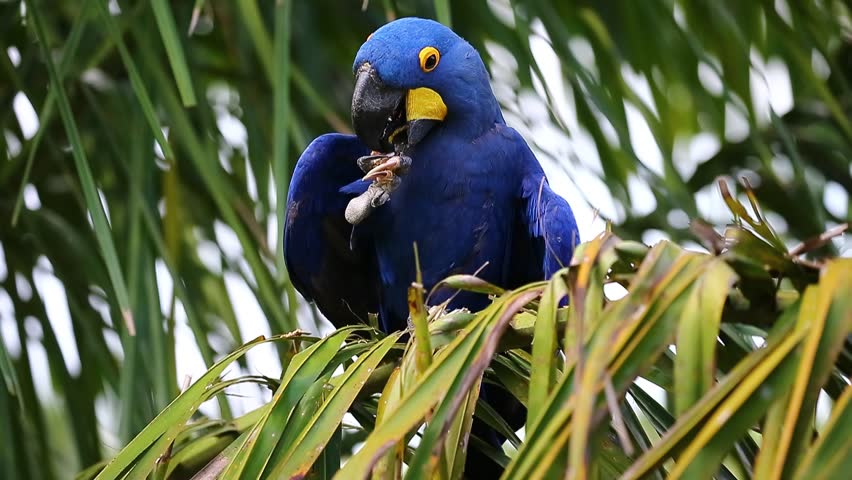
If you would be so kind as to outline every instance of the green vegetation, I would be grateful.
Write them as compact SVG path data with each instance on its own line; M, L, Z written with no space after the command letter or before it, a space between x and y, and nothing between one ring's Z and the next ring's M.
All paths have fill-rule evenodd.
M95 478L189 478L200 469L232 478L312 476L398 478L404 461L408 478L460 478L466 449L483 448L507 465L507 478L797 478L836 478L851 465L852 266L839 236L849 216L852 187L852 19L848 2L837 0L457 1L393 0L355 1L45 1L0 1L0 211L0 478ZM509 123L521 130L539 154L575 176L571 189L612 223L610 231L588 233L571 266L549 280L507 293L468 277L449 278L450 285L493 293L495 302L483 312L428 312L429 348L359 325L317 339L317 318L288 284L279 237L290 170L308 141L324 131L347 131L352 59L363 38L390 18L414 14L441 19L474 44L488 63ZM480 378L505 386L530 412L523 435L514 435L488 405L476 402ZM466 437L474 412L509 437L503 452ZM189 331L208 372L185 384L181 330ZM224 394L251 383L273 393L259 408L247 411L242 399ZM277 364L258 367L245 359L264 344L274 344ZM250 303L259 308L252 332L239 320ZM745 177L752 187L729 191L737 182L716 183L718 176ZM605 186L611 196L589 195L591 180ZM696 135L719 146L693 152ZM671 239L645 247L642 237ZM232 296L235 282L251 294ZM782 103L786 78L792 103ZM23 121L31 104L38 120ZM566 293L572 307L555 308Z

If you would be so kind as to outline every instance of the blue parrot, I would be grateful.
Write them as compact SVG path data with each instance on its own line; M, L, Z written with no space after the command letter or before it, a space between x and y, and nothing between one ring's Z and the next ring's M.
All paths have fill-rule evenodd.
M356 135L325 134L311 142L296 164L289 188L284 243L285 259L293 285L336 326L366 321L369 312L378 312L381 328L387 332L406 328L408 315L407 289L415 279L414 243L418 248L424 287L428 290L451 274L472 274L507 289L547 278L569 262L580 237L570 205L551 190L541 166L521 135L506 124L490 86L488 73L476 49L448 28L431 20L403 17L376 30L361 47L354 61L355 85L352 101L352 120ZM439 289L430 298L433 305L450 300L448 307L476 310L486 307L489 298L480 294ZM352 226L347 210L358 197L373 193L360 216L367 218Z
M355 85L352 101L352 120L356 135L328 134L316 138L298 159L290 184L284 233L284 254L291 281L336 326L366 321L369 313L378 313L381 328L387 332L406 328L408 316L407 290L416 278L414 243L418 248L423 284L427 292L450 274L475 274L486 281L509 289L547 278L569 262L580 236L569 204L551 190L541 166L522 137L506 124L491 88L485 65L474 48L448 28L436 22L417 18L402 18L377 29L359 49L354 63ZM498 386L484 385L480 394L515 428L522 426L525 410L517 400ZM448 308L482 309L490 302L486 295L439 288L430 297L432 305L449 301ZM480 450L470 449L466 461L467 471L474 471L482 478L497 478L503 469ZM476 418L471 433L498 448L505 439Z

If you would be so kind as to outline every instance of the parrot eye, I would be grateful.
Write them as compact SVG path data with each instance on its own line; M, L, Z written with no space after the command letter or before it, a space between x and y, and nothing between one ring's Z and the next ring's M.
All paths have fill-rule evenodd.
M433 47L429 46L422 49L419 53L420 66L423 71L428 73L436 68L440 60L440 54L438 50Z

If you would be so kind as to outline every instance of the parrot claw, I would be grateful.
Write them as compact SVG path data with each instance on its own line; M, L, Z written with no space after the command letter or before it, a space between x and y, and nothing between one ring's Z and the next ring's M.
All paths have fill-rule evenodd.
M394 172L398 175L403 175L407 174L411 166L412 162L411 157L404 155L398 155L399 161L399 165Z
M378 162L381 159L387 158L389 156L386 154L381 154L377 152L372 152L372 154L370 155L359 157L356 162L358 166L365 174L373 168Z
M357 158L357 165L366 174L361 180L371 180L372 182L364 193L350 200L345 211L345 219L354 226L360 223L370 215L372 211L388 202L391 194L403 182L399 176L407 173L412 163L411 157L394 153L388 154L382 154L374 152L370 155Z
M377 208L385 204L390 198L389 192L383 191L381 193L371 199L371 205L373 208Z
M383 179L387 180L394 175L394 172L400 165L399 157L394 156L375 166L365 174L362 180L378 180Z
M361 157L357 160L358 167L366 174L361 180L388 180L395 175L403 175L407 173L412 163L411 158L405 155L393 154L374 154Z

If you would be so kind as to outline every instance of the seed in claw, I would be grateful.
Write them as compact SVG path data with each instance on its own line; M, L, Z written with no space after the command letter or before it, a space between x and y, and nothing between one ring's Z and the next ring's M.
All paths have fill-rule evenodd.
M385 160L392 155L388 154L383 154L379 152L374 151L369 155L358 158L357 163L359 167L363 172L367 172Z
M366 173L362 180L377 180L382 179L386 180L394 176L393 170L397 169L401 164L399 156L393 156L386 161L374 167Z

